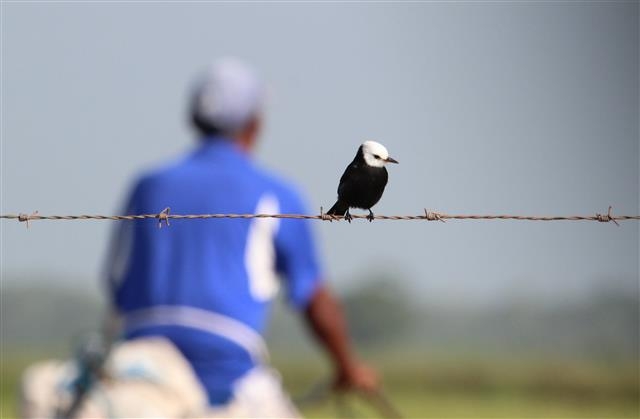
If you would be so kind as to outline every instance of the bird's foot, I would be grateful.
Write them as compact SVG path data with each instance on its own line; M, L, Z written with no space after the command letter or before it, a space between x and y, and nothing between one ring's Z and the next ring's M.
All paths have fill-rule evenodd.
M353 218L349 211L348 210L345 212L344 219L350 223L351 223L352 218Z
M372 209L369 209L369 213L366 218L368 218L366 219L370 221L368 222L372 222L373 221L375 217L372 211L370 210Z

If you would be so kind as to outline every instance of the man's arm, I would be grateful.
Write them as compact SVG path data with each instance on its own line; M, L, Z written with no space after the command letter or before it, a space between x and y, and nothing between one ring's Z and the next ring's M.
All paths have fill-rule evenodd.
M305 311L307 323L321 344L328 352L336 369L335 385L339 388L354 389L370 392L378 390L379 385L378 376L374 370L357 359L351 348L348 336L347 327L341 304L338 300L325 285L321 284L313 295Z

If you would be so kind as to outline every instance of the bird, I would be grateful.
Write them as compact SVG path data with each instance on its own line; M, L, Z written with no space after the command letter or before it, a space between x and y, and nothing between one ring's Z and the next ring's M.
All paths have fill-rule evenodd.
M388 180L388 173L385 167L387 163L398 163L398 161L389 156L387 149L380 143L373 141L366 141L359 146L355 157L345 170L339 182L337 202L328 210L327 215L343 216L350 223L352 219L349 208L361 208L369 211L367 218L370 222L375 218L371 209L381 198Z

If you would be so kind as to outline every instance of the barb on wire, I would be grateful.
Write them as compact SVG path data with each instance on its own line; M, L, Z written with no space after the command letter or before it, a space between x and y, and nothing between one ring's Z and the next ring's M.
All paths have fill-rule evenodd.
M327 221L332 221L332 215L327 215L329 214L324 213L323 208L321 205L320 210L320 219L324 221L329 220Z
M158 218L158 228L162 228L162 222L164 221L167 227L169 226L170 207L167 207L163 210L158 214L157 214L156 218Z
M162 212L151 214L123 215L41 215L36 211L29 215L23 213L17 214L0 214L0 219L15 219L21 222L26 222L28 228L30 221L39 220L132 220L157 219L159 228L164 224L169 227L169 219L220 219L224 218L237 219L269 218L286 219L306 219L328 221L339 221L345 219L341 216L325 214L321 206L319 215L291 214L170 214L170 208L166 207ZM443 223L447 220L497 220L540 221L585 221L612 222L619 226L619 221L640 220L640 215L612 215L612 208L610 205L606 214L597 213L590 216L573 215L569 216L533 216L511 215L460 215L441 213L424 209L421 215L374 215L374 219L381 220L408 221L412 220L421 221L439 221ZM353 219L368 219L369 215L351 215Z
M597 221L602 222L607 222L612 221L618 226L620 225L619 224L616 220L611 214L612 208L613 207L609 205L607 214L601 214L597 213L596 215Z
M429 221L433 221L437 220L442 222L444 223L446 222L439 213L435 212L429 211L425 208L424 210L426 219Z
M38 211L34 211L33 213L29 215L24 213L20 213L18 216L19 223L20 222L25 222L27 228L29 228L29 220L33 219L34 217L38 215Z

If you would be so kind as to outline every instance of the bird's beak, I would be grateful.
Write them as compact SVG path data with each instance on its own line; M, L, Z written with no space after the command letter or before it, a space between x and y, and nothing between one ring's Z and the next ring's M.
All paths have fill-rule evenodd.
M394 163L398 164L399 162L391 157L388 157L385 161L388 163Z

